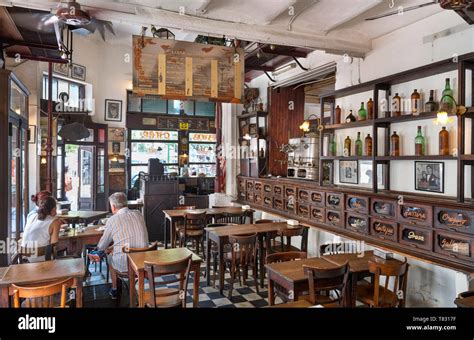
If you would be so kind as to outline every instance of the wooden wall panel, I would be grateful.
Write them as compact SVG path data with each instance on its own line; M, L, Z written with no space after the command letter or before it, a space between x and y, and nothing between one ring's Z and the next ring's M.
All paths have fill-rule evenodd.
M290 88L269 89L269 104L268 127L269 157L269 172L273 175L286 175L286 155L279 151L280 146L288 143L288 139L301 136L302 132L299 128L304 119L304 104L305 98L304 87L300 87L296 89ZM290 101L293 101L293 110L290 110Z

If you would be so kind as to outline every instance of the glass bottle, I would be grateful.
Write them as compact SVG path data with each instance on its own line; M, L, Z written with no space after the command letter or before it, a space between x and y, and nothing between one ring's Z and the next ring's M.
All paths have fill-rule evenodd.
M443 90L441 103L442 107L442 109L447 111L449 114L454 107L454 105L453 92L450 86L450 79L446 77L445 89Z
M361 102L361 106L358 112L358 120L362 121L367 119L367 112L364 107L364 102Z
M428 102L425 103L425 111L428 112L433 112L438 110L438 105L434 100L434 90L430 90L430 94Z
M363 145L362 141L360 137L360 132L358 132L357 138L355 144L355 152L356 156L360 156L359 157L363 155Z
M395 130L393 134L391 137L390 152L390 156L395 157L400 156L400 139Z
M341 109L338 104L335 110L335 124L341 124Z
M372 156L372 138L369 133L365 139L365 156Z
M449 155L449 133L446 129L446 127L442 127L442 129L439 134L439 155L443 155L444 156Z
M411 96L411 113L414 115L419 115L421 111L421 97L419 93L418 94L417 89L414 89L414 91Z
M417 137L416 135L415 142L415 155L417 156L421 156L425 155L425 139L422 134L421 126L418 126Z
M397 92L394 97L392 99L392 117L397 117L401 116L401 98Z
M350 157L351 155L351 140L349 136L347 136L344 142L344 157Z
M337 146L335 138L335 136L333 136L329 143L329 156L336 156L337 154Z
M348 123L357 121L356 120L356 118L353 114L351 109L350 112L348 116L347 116L345 120L347 124Z
M374 113L373 106L374 104L372 99L371 97L367 103L367 119L371 120L374 119Z
M259 157L261 158L265 158L265 152L263 148L264 147L261 147L259 153Z

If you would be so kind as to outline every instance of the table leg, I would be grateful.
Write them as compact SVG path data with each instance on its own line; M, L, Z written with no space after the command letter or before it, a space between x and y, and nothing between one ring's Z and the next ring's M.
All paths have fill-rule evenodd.
M194 273L193 292L193 308L198 308L199 300L199 293L200 273L200 263L194 265Z
M144 271L140 271L138 275L138 292L139 308L143 308L145 306L144 295Z
M298 289L297 291L294 285L294 284L293 284L289 291L289 296L290 300L294 301L298 301L299 295L300 293Z
M129 264L128 268L128 272L129 288L129 292L130 306L131 308L135 307L136 302L135 281L135 273Z
M164 236L164 245L165 249L168 249L167 238L168 223L170 222L167 216L166 218L165 216Z
M207 232L206 239L206 263L206 282L207 286L210 286L210 278L211 272L210 268L211 264L210 262L211 254L211 250L212 242L209 237L209 232Z
M357 287L358 277L357 273L351 273L349 276L349 292L347 301L348 303L348 307L356 307L356 301Z
M265 266L264 268L265 263L264 254L264 249L263 234L261 233L258 234L259 250L259 258L260 266L259 264L260 276L260 284L261 288L264 288Z
M223 244L220 240L218 243L218 249L219 269L219 291L222 296L223 294L224 286L225 268L224 257Z
M268 302L270 306L273 306L275 304L274 289L274 283L272 279L271 280L270 275L271 274L267 273L268 279Z
M176 232L175 223L177 222L172 219L174 218L170 218L169 226L170 230L170 240L171 248L176 248Z
M9 291L8 287L9 286L0 288L0 308L8 308L9 306Z
M76 288L76 308L82 308L83 306L83 287L82 282L83 278L82 276L80 277L76 277L74 280L74 284Z

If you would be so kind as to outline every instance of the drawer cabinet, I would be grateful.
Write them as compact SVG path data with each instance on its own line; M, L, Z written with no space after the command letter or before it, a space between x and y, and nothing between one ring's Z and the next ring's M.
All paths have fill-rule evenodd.
M351 195L347 194L345 199L346 205L346 210L357 213L362 214L367 214L368 212L369 206L368 201L370 200L366 197Z
M326 223L330 225L335 227L342 228L344 227L344 216L343 212L339 211L330 210L326 210Z
M472 256L473 252L473 240L465 236L453 233L437 231L435 233L435 252L446 255L452 257L468 260L473 260Z
M264 204L263 203L263 195L260 193L255 193L254 196L254 203L260 205Z
M257 192L262 192L263 187L263 183L259 181L255 181L254 184L254 191Z
M440 229L448 230L453 232L470 234L474 234L474 211L458 210L436 207L434 214L434 222L435 228Z
M323 207L325 206L325 194L324 192L316 191L311 191L310 194L310 200L312 205Z
M247 192L246 196L247 198L246 197L247 202L252 203L254 202L254 193L252 192Z
M283 198L274 198L273 201L273 208L277 210L281 210L283 211L285 206Z
M274 196L278 196L283 197L283 186L281 185L274 185L273 190Z
M413 248L422 249L430 251L434 250L433 249L433 235L432 231L425 228L416 227L414 226L400 225L399 232L399 242L403 244L407 245Z
M348 230L363 234L369 234L369 225L368 218L367 216L359 215L352 213L346 213L346 222L345 226Z
M326 206L331 209L338 210L342 210L343 206L343 194L341 193L326 193Z
M263 183L263 190L266 196L267 195L272 195L273 191L273 186L270 184L265 183L264 185Z
M246 191L246 180L241 178L239 178L238 181L238 189L241 191Z
M310 202L310 191L305 189L298 189L298 194L297 196L299 201Z
M263 199L263 204L265 207L272 208L273 206L273 199L272 197L264 196Z
M296 188L292 186L285 186L285 198L294 197L296 197Z
M325 209L317 206L312 206L310 207L311 215L311 220L313 220L319 223L324 223L325 221Z
M432 226L432 216L433 214L432 207L428 205L406 203L399 206L398 210L399 214L398 217L401 222L407 224L426 226Z
M304 203L298 203L297 206L297 214L298 216L303 218L308 219L310 218L310 207L308 204Z
M294 198L292 197L291 197L287 199L284 199L285 211L294 214L296 211L296 203Z
M372 218L370 226L370 234L378 238L395 242L397 242L398 238L398 224L395 222L389 221L382 219L378 219Z
M250 180L247 180L246 185L247 191L253 191L254 189L254 182Z

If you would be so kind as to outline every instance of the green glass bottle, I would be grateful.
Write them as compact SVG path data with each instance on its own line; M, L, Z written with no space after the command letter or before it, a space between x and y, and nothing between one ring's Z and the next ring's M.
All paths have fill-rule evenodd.
M358 132L357 138L355 144L356 152L356 156L362 156L363 154L363 144L360 136L360 132Z
M450 80L451 79L447 78L446 79L445 87L442 94L441 107L441 108L449 113L451 112L455 105L453 97L453 91L450 86Z
M367 112L365 108L364 107L364 102L361 102L361 106L358 112L358 120L362 121L367 119Z
M336 142L335 137L333 137L330 142L329 145L329 156L336 156L337 154L337 146Z
M425 155L425 139L422 134L421 126L418 126L417 137L416 135L415 142L415 155L417 156L421 156Z

